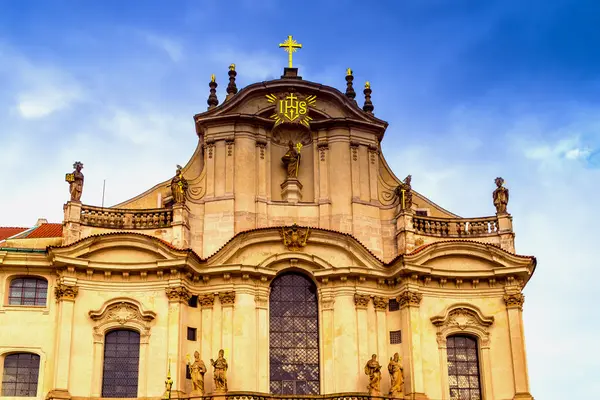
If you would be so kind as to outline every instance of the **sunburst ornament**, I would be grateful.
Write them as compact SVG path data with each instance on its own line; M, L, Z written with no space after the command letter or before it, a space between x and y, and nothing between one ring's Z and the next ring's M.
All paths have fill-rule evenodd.
M295 123L299 123L308 127L313 118L308 115L308 108L316 106L316 95L311 95L305 96L294 93L290 93L282 97L271 94L266 95L268 102L276 105L275 113L270 116L270 118L275 120L275 125L278 125L283 122Z

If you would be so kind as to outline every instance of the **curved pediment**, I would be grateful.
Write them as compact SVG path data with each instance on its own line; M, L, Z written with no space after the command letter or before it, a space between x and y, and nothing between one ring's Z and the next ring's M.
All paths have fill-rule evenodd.
M352 100L347 97L337 89L312 82L298 79L280 79L250 85L242 89L235 95L220 105L194 117L199 132L203 130L202 126L206 123L229 116L241 119L252 117L257 120L271 124L275 122L271 117L277 109L275 98L282 98L289 94L293 94L303 99L310 99L315 102L308 107L308 114L311 118L310 125L315 126L333 121L359 124L377 131L381 139L388 123L365 112Z
M155 237L133 232L114 232L110 233L90 236L66 246L49 247L48 252L56 265L100 266L104 265L138 267L145 267L178 260L185 261L190 254L198 258L191 250L176 249L169 244Z
M450 240L432 243L422 246L404 257L406 263L430 268L437 271L454 272L473 272L490 271L498 269L513 269L517 271L527 271L530 275L535 267L536 262L534 257L516 255L508 252L494 245L490 244L467 240Z

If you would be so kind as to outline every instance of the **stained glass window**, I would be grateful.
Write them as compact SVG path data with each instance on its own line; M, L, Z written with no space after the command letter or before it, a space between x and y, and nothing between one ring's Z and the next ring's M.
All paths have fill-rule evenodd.
M316 395L320 394L319 375L319 336L317 294L315 285L310 279L303 275L295 273L288 273L275 278L271 286L270 301L270 390L272 394L281 394Z
M115 330L107 333L105 337L103 377L102 388L102 397L115 398L115 397L126 398L135 398L138 394L138 381L140 338L139 333L131 330Z
M32 278L28 277L26 278L17 278L12 280L10 284L9 297L9 305L40 306L45 306L47 299L48 283L45 279L39 278Z
M450 395L450 400L481 400L480 377L477 343L475 339L467 336L460 336L451 336L447 338L447 350L448 372Z
M2 382L2 396L11 397L33 397L37 396L38 379L39 373L40 358L38 355L29 353L8 354L4 359L4 366Z

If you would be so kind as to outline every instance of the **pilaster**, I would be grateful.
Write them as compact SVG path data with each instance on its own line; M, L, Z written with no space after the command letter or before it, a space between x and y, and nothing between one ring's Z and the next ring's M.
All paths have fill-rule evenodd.
M258 392L266 393L270 392L269 365L269 305L269 297L270 287L266 286L260 286L256 288L255 300L256 314L256 325L257 331L256 335L257 363L256 386Z
M183 286L172 286L166 288L165 292L168 298L169 303L168 324L167 343L168 359L170 363L169 367L172 375L173 383L171 390L171 398L180 398L185 396L185 375L186 361L183 357L182 341L183 329L183 321L182 308L189 300L192 294Z
M388 305L388 299L384 297L374 296L373 298L373 302L376 315L377 337L377 350L378 360L385 360L384 355L387 355L388 342L387 337L387 318L386 314ZM389 383L388 380L382 379L381 386L381 392L386 393L389 388L387 387ZM368 356L367 360L362 360L361 369L364 368L364 364L371 358Z
M521 292L513 293L504 294L504 301L507 309L510 341L511 352L513 363L514 386L515 394L514 399L534 399L530 393L525 350L525 344L522 317L522 313L524 301L524 296Z
M218 293L222 311L222 325L221 338L222 348L225 352L226 357L228 360L229 365L234 365L233 340L233 320L234 306L236 302L236 291L229 291L227 292L222 292ZM236 387L234 376L228 374L228 388L232 388ZM216 358L215 356L210 358Z
M212 352L213 320L214 294L210 293L210 294L199 295L198 300L201 310L201 332L200 336L201 342L201 360L209 360L215 356ZM210 384L205 377L205 393L208 393Z
M336 382L334 378L336 371L334 337L335 333L334 326L334 311L335 299L331 293L321 293L319 301L321 308L321 328L320 353L323 355L321 360L322 366L320 375L321 393L336 393Z
M74 310L75 300L78 294L78 287L74 284L76 281L71 284L57 283L55 290L55 296L58 307L58 320L56 348L55 372L53 385L54 389L48 393L47 399L70 399L69 384L70 365Z
M425 394L424 382L423 359L421 341L421 326L420 305L422 298L422 294L414 290L407 289L398 296L397 300L400 306L401 320L401 328L403 333L402 349L405 359L405 377L407 378L405 384L405 393L408 398L416 400L429 398Z
M357 356L358 370L357 382L359 382L359 389L364 386L366 386L367 381L363 369L365 361L369 359L370 357L368 346L369 346L368 321L368 306L370 302L370 296L365 294L357 294L354 295L354 301L356 310L357 326Z

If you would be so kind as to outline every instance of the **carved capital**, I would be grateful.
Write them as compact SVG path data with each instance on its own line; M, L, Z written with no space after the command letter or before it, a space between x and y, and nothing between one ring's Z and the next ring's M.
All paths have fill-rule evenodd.
M397 297L397 300L401 308L413 306L414 307L419 307L423 296L421 293L406 290Z
M521 310L523 309L524 299L525 301L525 296L521 293L514 293L512 294L505 294L504 297L504 301L506 305L507 308L517 308Z
M321 299L322 308L324 311L327 310L333 310L334 308L335 301L334 297L328 297L330 296Z
M257 308L267 308L269 300L269 298L268 294L260 293L256 293L255 296L255 304Z
M375 296L374 295L373 300L374 307L376 311L387 311L388 301L386 298L379 296Z
M354 296L354 300L356 308L366 309L369 303L370 297L369 295L361 294L355 294Z
M182 286L177 287L168 287L164 290L170 302L181 302L186 303L191 299L191 294L188 289Z
M233 306L235 303L235 291L227 291L229 292L224 292L218 293L218 296L222 306Z
M67 285L60 283L55 287L55 293L56 301L59 302L65 300L74 301L78 294L78 286Z
M212 308L214 304L214 294L203 294L205 295L200 295L198 296L198 300L201 306L201 308Z

